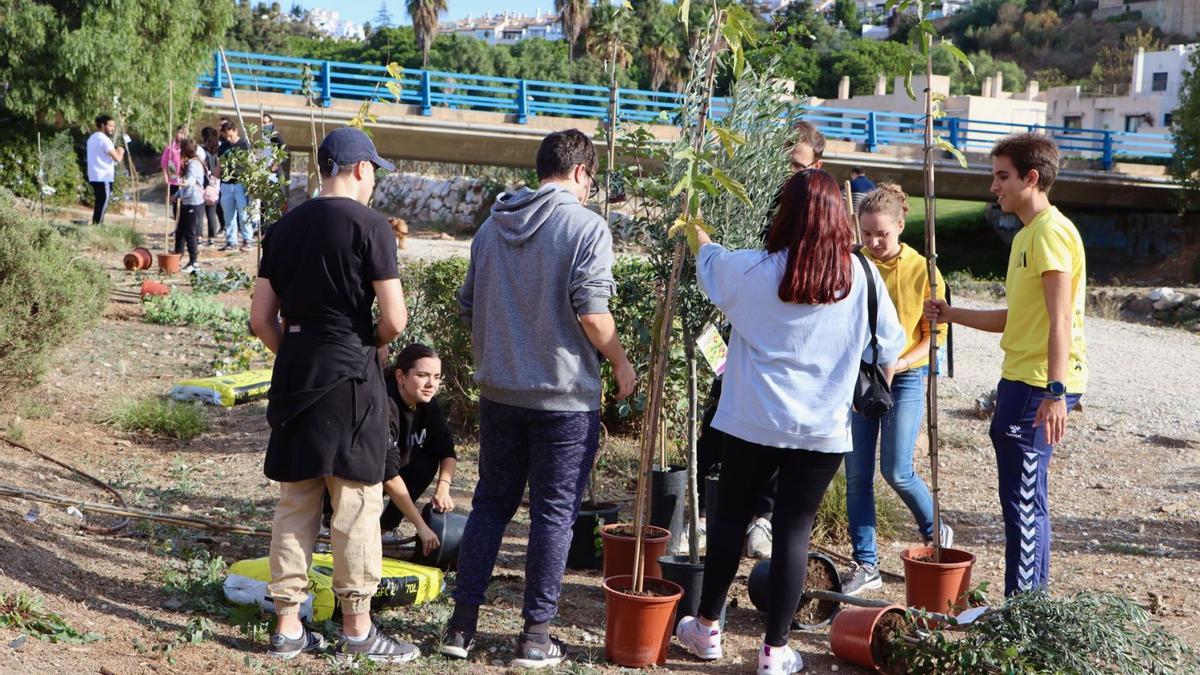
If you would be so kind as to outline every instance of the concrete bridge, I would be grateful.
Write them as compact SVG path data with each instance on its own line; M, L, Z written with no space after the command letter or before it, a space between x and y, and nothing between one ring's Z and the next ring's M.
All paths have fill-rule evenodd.
M227 65L244 115L253 120L261 109L271 113L282 138L292 150L312 150L312 120L320 140L322 129L340 127L354 117L363 101L371 98L372 133L380 153L390 158L532 168L538 143L550 131L573 128L594 132L608 112L608 89L600 87L426 71L404 71L402 80L393 79L382 66L324 62L264 55L229 53L227 64L217 55L215 73L201 80L198 92L212 115L234 115ZM1053 191L1054 202L1064 207L1149 212L1173 212L1178 187L1160 166L1115 162L1114 157L1129 155L1156 157L1172 155L1173 145L1138 133L1046 128L1068 155L1094 155L1096 159L1067 159ZM840 178L853 166L861 166L873 180L897 181L909 194L922 195L920 118L909 115L819 107L806 114L829 138L824 166ZM938 197L989 201L990 163L985 153L967 152L968 168L949 158L938 161L936 191ZM679 128L662 122L681 102L678 94L619 89L619 119L643 123L664 143L678 137ZM1027 130L999 123L944 118L941 132L959 147L985 147L1004 134ZM306 87L315 89L316 107L298 93ZM398 82L399 102L383 102L397 96L380 85ZM716 117L722 113L720 99L713 104Z

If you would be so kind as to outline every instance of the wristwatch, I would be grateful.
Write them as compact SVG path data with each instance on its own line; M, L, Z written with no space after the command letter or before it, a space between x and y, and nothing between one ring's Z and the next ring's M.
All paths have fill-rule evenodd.
M1058 400L1063 398L1066 393L1066 387L1062 382L1056 381L1049 381L1044 389L1052 399Z

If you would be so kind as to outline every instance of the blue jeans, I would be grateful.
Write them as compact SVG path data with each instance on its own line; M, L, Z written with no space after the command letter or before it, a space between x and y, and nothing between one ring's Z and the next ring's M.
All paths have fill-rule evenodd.
M925 406L925 380L929 367L923 366L896 375L892 381L893 408L879 420L870 420L852 411L851 418L853 449L846 459L847 512L854 560L863 564L877 565L876 528L874 485L876 446L878 441L880 470L887 483L896 491L913 515L924 539L933 539L933 507L931 494L922 480L913 470L913 452Z
M225 217L225 230L226 246L232 247L238 245L237 236L240 230L243 245L249 245L252 240L252 227L247 209L248 201L243 185L239 183L220 183L220 204Z

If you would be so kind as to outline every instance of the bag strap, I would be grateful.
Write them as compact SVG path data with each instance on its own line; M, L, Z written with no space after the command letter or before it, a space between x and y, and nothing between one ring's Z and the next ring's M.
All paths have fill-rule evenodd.
M861 253L861 249L855 249L854 254L858 259L864 271L868 290L868 320L871 337L870 344L873 351L872 365L878 365L879 349L876 331L877 324L878 302L877 292L870 266L865 256Z

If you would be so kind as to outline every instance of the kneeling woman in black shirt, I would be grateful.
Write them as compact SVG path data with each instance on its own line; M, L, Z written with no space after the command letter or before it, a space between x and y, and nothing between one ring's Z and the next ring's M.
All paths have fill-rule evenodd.
M433 348L420 344L410 344L400 351L385 377L389 398L398 411L393 438L395 442L388 453L383 487L390 500L381 515L381 529L386 532L396 528L405 517L414 524L424 552L428 554L440 545L437 537L424 521L414 503L437 477L431 504L435 510L443 512L454 510L450 489L457 462L452 435L435 397L441 384L441 360Z

